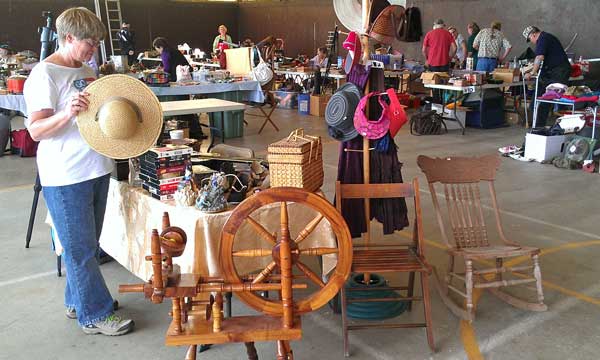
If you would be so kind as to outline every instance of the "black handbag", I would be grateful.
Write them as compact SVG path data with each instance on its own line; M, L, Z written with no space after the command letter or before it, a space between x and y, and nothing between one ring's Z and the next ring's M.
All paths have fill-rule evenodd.
M410 133L417 136L424 135L440 135L448 132L447 127L443 118L443 117L434 110L429 110L431 111L426 111L417 113L412 116L410 120Z

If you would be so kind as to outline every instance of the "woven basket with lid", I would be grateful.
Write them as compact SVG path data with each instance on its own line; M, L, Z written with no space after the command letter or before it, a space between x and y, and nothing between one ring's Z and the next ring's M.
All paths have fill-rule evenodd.
M282 187L286 186L302 188L312 192L319 190L323 184L324 173L323 168L322 149L322 145L320 137L316 136L305 135L303 129L296 129L286 138L272 144L268 146L268 156L270 176L270 182L272 187Z

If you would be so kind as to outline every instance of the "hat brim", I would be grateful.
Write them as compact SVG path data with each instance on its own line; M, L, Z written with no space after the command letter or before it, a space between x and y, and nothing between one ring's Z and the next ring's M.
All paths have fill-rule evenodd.
M102 77L88 85L84 91L89 93L89 103L87 111L79 113L77 117L77 122L81 135L91 148L101 154L114 159L127 159L141 155L155 145L162 129L163 121L163 115L162 108L155 94L144 83L130 76L117 74ZM108 137L103 133L97 120L96 116L101 107L107 100L116 97L121 97L136 105L141 119L133 135L125 139L116 139Z

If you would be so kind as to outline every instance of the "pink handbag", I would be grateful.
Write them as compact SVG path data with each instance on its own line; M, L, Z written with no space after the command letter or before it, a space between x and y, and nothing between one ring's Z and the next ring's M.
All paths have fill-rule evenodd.
M360 100L354 115L354 125L359 134L369 139L379 139L386 135L390 127L389 108L386 102L381 97L377 97L382 110L380 118L376 120L369 120L365 112L366 105L370 97L376 94L375 92L371 92Z

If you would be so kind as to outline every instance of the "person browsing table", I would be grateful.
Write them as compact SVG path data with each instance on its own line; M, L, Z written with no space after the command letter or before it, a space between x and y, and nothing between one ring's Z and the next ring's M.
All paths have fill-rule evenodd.
M175 48L170 46L167 39L163 37L158 37L153 40L153 45L154 49L160 53L161 59L164 71L168 73L170 81L173 82L177 81L177 77L176 70L178 65L185 66L190 66L187 60L181 52Z
M478 51L478 58L476 70L479 71L493 72L496 67L500 64L502 64L512 49L512 46L501 31L501 23L497 21L493 21L490 28L482 29L475 38L473 42L473 48Z
M44 198L62 247L66 270L66 282L64 302L67 318L76 319L85 334L123 335L131 331L134 326L133 320L121 318L114 313L113 300L100 270L98 260L99 242L106 206L110 173L113 168L113 161L91 149L81 136L76 120L79 113L87 110L89 102L87 93L81 91L96 77L94 70L84 64L90 60L106 33L104 26L95 14L83 7L66 9L55 21L60 49L35 66L25 84L24 95L29 115L25 124L33 139L39 142L37 157L38 172Z
M441 19L437 19L434 23L433 30L428 32L425 37L422 48L422 53L426 60L426 65L429 66L429 71L444 72L448 72L450 61L455 55L457 48L453 37L445 28L445 22Z
M571 73L571 67L565 51L559 40L552 34L545 32L534 26L528 26L523 30L523 35L527 42L532 42L535 46L535 53L536 55L533 68L531 72L525 74L525 78L528 80L539 71L541 64L543 63L541 70L538 88L543 92L548 84L555 83L567 84ZM552 104L540 103L538 107L538 113L536 126L545 126L546 121ZM531 102L531 109L533 109L533 102Z

